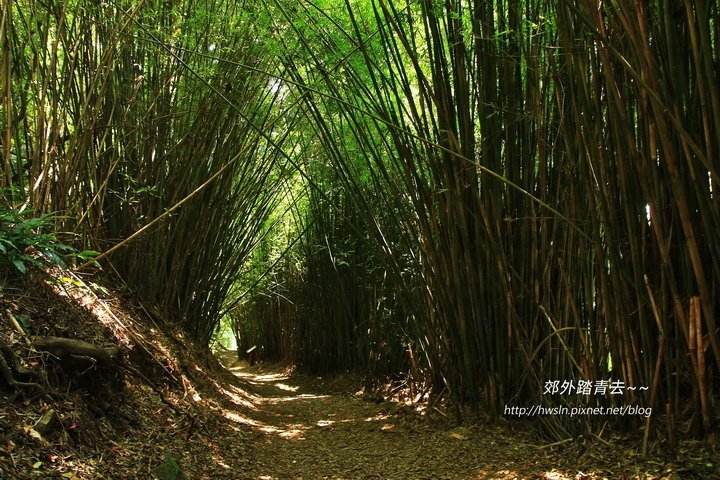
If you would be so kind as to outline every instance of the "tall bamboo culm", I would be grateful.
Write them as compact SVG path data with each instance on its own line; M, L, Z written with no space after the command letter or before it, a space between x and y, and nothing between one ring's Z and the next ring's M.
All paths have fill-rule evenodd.
M411 308L396 327L418 355L438 391L447 386L458 404L484 405L501 414L505 405L534 403L576 405L636 404L654 408L648 438L675 438L677 424L711 437L716 428L719 334L716 319L720 273L718 189L718 143L720 139L717 2L583 2L426 0L415 2L377 0L364 6L346 1L344 13L304 1L292 10L279 1L268 4L277 22L287 26L285 67L297 97L302 99L349 202L362 217L362 233L374 238L374 257L385 266L385 278ZM550 395L544 387L553 380L577 383L581 380L623 382L624 395ZM579 430L599 428L598 419L549 417L540 418L548 434L559 439ZM617 424L645 427L645 418ZM397 259L409 259L401 269Z

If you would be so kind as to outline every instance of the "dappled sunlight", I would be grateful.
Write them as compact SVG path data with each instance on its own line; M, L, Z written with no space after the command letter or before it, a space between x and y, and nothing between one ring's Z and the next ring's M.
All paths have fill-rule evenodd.
M318 426L326 426L342 424L357 423L361 420L357 418L344 418L346 419L332 420L320 420L315 424Z
M284 439L291 440L304 440L303 432L308 428L304 426L300 426L303 428L282 428L271 426L266 425L259 428L259 431L268 435L274 435Z
M235 367L229 370L234 373L237 377L259 383L265 383L289 379L288 375L281 373L262 374L258 374L250 373L246 371L241 367Z
M224 410L222 415L227 419L238 424L248 425L252 426L257 427L261 426L261 424L249 418L232 411Z
M321 393L315 378L244 367L234 373L242 383L238 386L216 384L218 391L238 408L223 411L224 417L230 421L229 430L232 435L242 435L250 429L266 439L256 444L267 462L253 478L294 478L295 472L305 472L315 460L308 461L308 457L344 455L351 459L364 452L373 457L394 451L393 467L383 462L364 466L370 469L362 474L351 462L337 459L332 468L345 468L349 479L372 472L377 478L385 478L381 472L388 473L402 463L422 477L422 472L435 473L441 468L458 468L463 474L462 478L510 480L525 478L526 468L505 454L504 447L484 438L494 439L493 433L485 434L469 427L459 432L450 425L424 426L427 418L406 402L394 402L390 405L381 405L361 400L356 396L343 397ZM558 472L546 463L536 478L544 480L568 480L576 478L567 472ZM419 449L426 450L431 457L421 461L417 457ZM578 478L596 479L603 477L583 476ZM454 462L458 462L455 467L447 467ZM276 474L282 471L286 476Z
M263 434L289 440L304 440L304 432L316 426L312 424L307 425L302 423L280 421L279 423L273 424L252 419L236 411L230 410L223 410L223 416L238 425L246 425ZM258 412L257 404L274 405L301 400L314 400L326 398L326 395L303 394L277 397L263 397L250 394L240 388L230 385L223 386L215 382L216 389L238 407L248 408L252 412ZM293 393L298 391L300 387L278 382L289 377L283 374L255 374L240 370L234 374L249 384L276 388L281 391ZM287 419L292 419L294 415L284 415ZM282 415L274 415L279 420ZM328 421L327 424L334 423L334 421Z
M258 406L277 407L284 404L299 403L306 404L310 407L307 411L311 417L299 422L294 414L278 412L263 416L263 420L254 419L232 409L223 409L223 416L235 424L230 428L240 432L243 426L250 426L256 431L265 435L291 441L305 440L308 432L331 429L339 424L349 424L362 422L363 417L351 418L339 417L337 413L322 410L313 415L312 403L329 399L330 395L310 393L298 393L301 389L300 385L288 383L289 375L282 373L248 371L246 367L237 367L229 370L243 382L256 388L262 388L263 392L280 391L288 395L273 396L261 395L259 391L252 394L234 385L224 385L214 382L217 390L231 402L252 415L259 411Z
M302 432L302 430L296 429L292 429L280 433L279 436L286 439L293 439L300 440L304 439Z
M224 462L222 458L218 456L214 456L212 457L216 464L220 466L225 469L231 469L230 465Z
M277 383L275 386L279 389L292 392L296 392L299 388L298 386L290 386L286 384L282 383Z
M95 290L102 292L104 288L92 282L87 283L78 275L72 271L55 268L48 271L50 278L46 283L60 296L73 300L84 308L100 323L112 331L118 343L128 348L132 346L132 340L136 332L131 329L132 319L125 316L120 312L116 313L112 306L112 301L101 298L96 294Z
M570 477L563 474L554 470L553 471L545 472L543 478L545 480L572 480L574 477ZM580 474L576 476L578 478L584 478L585 476L584 474Z
M389 415L385 414L380 414L375 416L366 418L363 420L366 422L375 422L384 420L389 418Z
M237 468L232 466L237 460L236 455L233 455L233 452L228 452L226 448L220 443L213 441L207 441L206 444L207 449L211 452L210 457L215 464L216 465L224 470L233 470ZM201 477L205 479L209 477Z
M553 469L545 472L541 475L533 476L538 480L567 480L590 479L596 479L605 478L604 475L592 473L587 474L580 472L576 474L564 474ZM514 470L504 469L493 472L486 470L480 470L478 473L476 478L479 480L491 479L496 480L514 480L525 477Z
M251 419L234 411L224 410L222 415L230 421L240 425L247 425L252 427L259 432L268 435L277 436L281 438L295 440L303 439L303 432L312 427L302 424L290 424L278 426L271 425ZM236 427L230 427L236 431L241 431Z
M262 399L261 403L269 404L272 405L280 403L291 402L305 400L314 400L328 398L328 395L301 394L296 396L276 397L271 397Z
M492 473L485 470L480 470L476 478L479 480L483 479L504 480L515 480L521 478L521 477L517 472L508 470L502 470Z
M228 401L237 406L255 411L258 409L256 404L260 399L256 396L238 387L228 383L223 382L222 384L213 379L211 382L217 392L227 399Z
M258 429L261 431L268 434L276 434L284 431L282 430L272 426L263 426Z
M256 411L257 409L256 405L253 402L246 398L244 398L237 394L225 388L219 387L219 391L229 399L229 400L236 405ZM257 400L256 398L252 400Z

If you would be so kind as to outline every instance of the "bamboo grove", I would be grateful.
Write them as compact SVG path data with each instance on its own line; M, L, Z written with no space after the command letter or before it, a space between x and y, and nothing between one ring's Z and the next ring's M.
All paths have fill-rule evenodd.
M369 385L390 375L404 379L418 397L450 395L461 417L463 408L487 408L500 415L504 405L640 405L654 408L651 419L538 417L548 436L560 438L614 421L620 426L644 426L646 440L674 442L679 434L711 435L717 429L720 347L717 314L720 285L720 156L720 65L718 1L370 0L267 1L263 4L160 2L91 4L82 0L42 4L27 0L2 0L2 154L5 181L38 212L62 212L63 228L79 232L86 243L104 252L157 218L156 224L105 260L138 292L181 323L194 341L206 344L223 319L232 322L240 347L263 346L263 356L287 359L311 371L354 369L367 371ZM550 381L613 380L638 389L619 396L549 395L543 387Z
M192 340L208 343L235 273L251 250L261 226L274 205L286 171L280 145L288 138L273 131L287 132L293 117L273 108L277 96L267 89L268 77L234 66L238 63L257 68L273 68L272 58L265 54L244 6L231 2L173 4L165 2L16 1L2 3L3 151L4 185L15 187L15 194L38 214L55 211L63 229L76 232L95 250L105 251L144 228L142 236L109 258L108 269L120 273L130 288L157 308L160 317L168 316L182 323Z
M718 143L718 4L710 2L589 2L450 1L378 2L268 4L282 37L288 89L303 103L319 149L313 158L328 185L323 196L311 195L306 221L314 224L305 237L304 271L284 271L284 292L264 298L255 313L290 338L279 353L313 369L363 367L375 373L405 371L409 382L429 378L437 395L446 387L459 404L488 406L499 413L503 405L521 402L598 405L619 400L543 395L546 380L615 380L648 390L628 392L622 400L652 406L662 419L645 430L673 441L676 426L711 433L717 419L718 333L716 322L718 259L717 147ZM549 434L561 439L577 429L596 428L606 420L545 418L541 418ZM304 282L286 281L305 274Z

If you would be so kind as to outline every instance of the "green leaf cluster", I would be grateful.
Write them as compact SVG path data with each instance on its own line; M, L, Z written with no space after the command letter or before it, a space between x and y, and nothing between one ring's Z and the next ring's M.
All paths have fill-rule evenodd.
M14 268L24 274L29 266L44 267L56 265L66 268L65 262L69 257L92 258L97 252L87 251L79 252L73 247L61 241L52 230L54 223L54 215L50 214L34 217L32 210L20 207L15 207L8 199L12 191L7 188L0 203L0 266Z

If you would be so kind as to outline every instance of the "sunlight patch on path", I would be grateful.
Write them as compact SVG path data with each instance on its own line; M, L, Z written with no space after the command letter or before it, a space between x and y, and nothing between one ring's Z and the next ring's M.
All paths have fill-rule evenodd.
M286 384L282 383L278 383L274 385L279 389L291 392L295 392L300 388L297 386L290 386Z
M300 394L295 396L275 397L270 397L262 399L258 402L262 404L275 405L282 403L298 401L303 400L310 400L325 399L330 397L326 395Z
M286 380L290 377L284 373L264 374L255 374L247 371L241 367L234 367L229 370L235 375L240 378L249 380L253 381L257 383L265 383L278 381L282 380Z
M254 426L255 427L259 427L263 426L259 423L249 418L232 411L224 410L223 414L225 418L235 423Z

